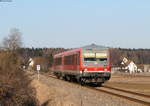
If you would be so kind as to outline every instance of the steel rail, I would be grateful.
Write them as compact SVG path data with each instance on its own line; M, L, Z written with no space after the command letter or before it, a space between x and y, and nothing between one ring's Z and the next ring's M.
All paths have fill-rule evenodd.
M103 85L102 87L111 89L123 92L132 94L144 97L150 98L150 95L148 95L140 93L135 92L122 89L118 88L111 87L109 86Z
M143 104L149 106L150 106L150 102L148 102L134 98L123 95L111 92L112 91L108 91L100 89L88 87L86 87L93 90L102 92L106 93L119 97L124 98L128 100L133 101L137 103Z

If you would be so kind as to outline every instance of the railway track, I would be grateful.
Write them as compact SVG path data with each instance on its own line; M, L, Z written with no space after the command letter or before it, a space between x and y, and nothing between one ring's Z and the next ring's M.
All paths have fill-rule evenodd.
M122 77L129 78L127 77L131 78L132 76L132 78L137 77L150 77L150 75L144 75L132 74L134 75L127 74L123 74L123 75L119 74L118 73L119 76L115 76L119 78L120 78L120 75L121 75L121 79Z
M99 88L91 88L89 89L94 89L94 90L107 93L118 97L124 98L128 100L133 101L137 103L139 103L145 105L150 106L150 95L147 95L139 93L126 90L115 88L107 86L103 86Z
M150 106L150 95L147 95L135 92L130 91L117 88L107 86L97 87L83 86L82 86L77 83L72 83L73 84L81 87L85 87L92 90L99 92L103 92L108 94L122 98L132 101L136 102L137 103L144 104L142 105ZM41 73L42 74L48 77L54 78L55 79L59 79L54 76L49 74ZM62 80L63 81L67 83L71 83L69 82Z
M102 87L111 89L124 92L136 95L144 97L150 98L150 95L148 95L144 94L131 91L117 88L112 87L104 85L103 87L102 85Z

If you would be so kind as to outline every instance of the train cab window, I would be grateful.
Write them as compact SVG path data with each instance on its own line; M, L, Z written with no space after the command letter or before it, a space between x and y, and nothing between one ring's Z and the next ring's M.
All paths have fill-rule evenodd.
M79 54L71 54L73 55L65 56L64 57L64 65L79 65L80 64L80 60L79 57L80 59Z
M88 57L89 58L84 58L84 61L96 61L96 58Z
M97 58L97 61L103 61L103 62L108 60L106 59L108 58Z
M104 66L108 65L107 64L107 58L97 58L97 62Z

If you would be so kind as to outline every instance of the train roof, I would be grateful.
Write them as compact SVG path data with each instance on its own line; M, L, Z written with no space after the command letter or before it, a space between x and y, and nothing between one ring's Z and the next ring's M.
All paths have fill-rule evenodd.
M62 56L67 54L76 52L81 50L81 48L79 48L70 50L60 53L57 54L53 57L57 57Z
M85 49L89 50L87 49L98 50L96 49L100 50L104 50L109 48L104 46L98 45L97 45L93 43L94 44L88 45L82 47L80 48Z
M71 53L77 52L81 50L81 49L86 50L107 50L109 48L107 47L94 44L90 44L92 45L88 45L78 48L66 51L55 55L54 57L57 57L65 55Z

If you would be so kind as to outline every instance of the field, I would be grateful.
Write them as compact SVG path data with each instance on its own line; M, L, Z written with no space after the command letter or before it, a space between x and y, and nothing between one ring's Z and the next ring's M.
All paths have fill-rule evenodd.
M149 94L150 96L150 73L139 73L134 75L130 75L126 73L127 74L123 73L125 74L113 74L110 80L106 83L103 85L109 85L109 86L121 88L129 90L138 92L146 94Z

